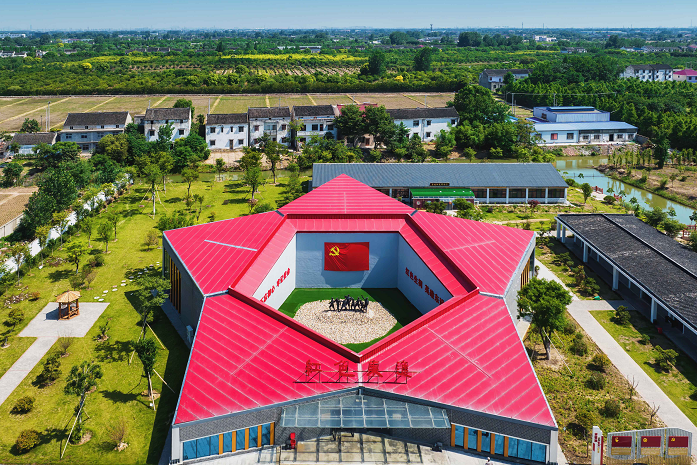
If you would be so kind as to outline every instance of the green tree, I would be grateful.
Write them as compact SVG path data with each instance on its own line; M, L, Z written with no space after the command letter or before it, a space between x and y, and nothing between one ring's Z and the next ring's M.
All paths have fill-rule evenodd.
M273 177L273 183L276 184L276 168L278 164L281 160L283 154L287 153L286 146L275 141L271 140L265 144L263 148L264 154L266 158L269 163L272 173Z
M447 203L437 200L433 200L435 201L427 202L425 208L427 212L436 214L440 214L444 215L447 207Z
M91 237L93 233L94 225L94 218L90 217L85 217L79 224L80 230L84 232L87 236L88 240L88 248L91 248Z
M77 275L79 271L79 266L82 258L87 252L87 248L81 243L77 242L73 242L67 245L67 254L69 261L75 265L76 269L75 274Z
M218 158L214 161L216 162L215 167L218 176L218 180L222 179L221 178L221 174L225 167L225 163L224 159L220 158Z
M671 218L668 218L663 221L662 226L665 232L669 237L674 238L684 229L685 229L685 225L679 221Z
M367 66L367 73L375 76L379 76L384 74L386 70L386 56L384 52L380 50L374 50L371 54L368 61Z
M103 154L117 164L122 165L126 163L128 159L129 145L128 135L124 133L122 134L109 134L100 139L95 150L95 154Z
M156 211L156 201L157 183L161 178L161 172L158 165L154 163L149 163L143 168L142 172L142 176L148 185L150 190L153 209L152 212L154 218Z
M387 111L384 106L375 107L373 106L366 106L363 112L363 128L364 132L373 136L375 141L375 146L377 147L382 144L385 140L390 138L395 129L395 126L392 118Z
M290 173L285 186L282 192L282 200L278 202L279 208L302 196L302 188L299 177L299 166L295 163L291 163L287 166Z
M36 236L39 242L39 246L40 248L39 253L41 257L41 267L43 267L43 260L44 256L43 249L46 247L51 228L52 227L48 224L40 227L36 229Z
M695 252L697 252L697 231L693 231L690 235L688 241L690 248Z
M52 224L57 228L60 238L61 248L63 244L62 240L62 236L69 223L70 218L69 217L69 211L60 211L56 212L52 215Z
M357 138L365 134L365 124L363 116L363 113L357 105L350 105L342 107L340 116L335 118L335 123L339 133L340 137L346 137L354 147L356 144Z
M103 376L103 372L100 365L93 362L84 361L79 365L73 366L66 380L66 384L64 391L66 394L80 396L80 402L78 406L75 410L77 416L71 441L75 443L79 442L82 437L82 419L87 393L93 388L97 386L98 382Z
M544 343L547 359L551 360L551 343L550 339L552 331L563 329L566 322L566 309L572 300L568 291L560 284L554 281L548 281L544 279L532 278L518 293L517 303L519 308L518 318L530 317L532 326L538 331Z
M8 254L12 259L14 263L16 268L17 278L17 283L19 283L21 278L20 273L20 267L25 263L26 259L30 257L30 250L28 244L24 242L18 242L11 245L8 249Z
M663 370L669 372L676 362L678 354L675 350L669 349L664 349L659 346L655 346L655 360L659 367Z
M468 32L464 32L460 33L458 43L458 47L479 47L482 43L482 37L480 33L472 31Z
M243 184L249 187L251 195L251 201L253 205L255 198L255 193L263 182L263 178L261 168L258 166L252 166L245 171L243 178Z
M183 180L187 183L187 199L191 198L190 197L190 191L192 183L196 181L200 177L200 173L195 169L191 168L187 168L182 171L181 175Z
M473 149L469 147L468 147L463 150L463 156L468 159L470 163L473 162L476 156L476 150Z
M117 226L120 220L121 220L121 216L117 213L113 211L112 211L105 214L105 219L107 223L111 225L112 228L113 226L114 239L116 239L117 235Z
M435 142L435 153L438 158L443 158L447 161L448 156L451 154L456 144L455 137L451 131L447 130L441 130L436 137Z
M645 210L644 214L647 223L657 229L661 223L665 222L668 217L667 213L658 207L655 207L651 210Z
M22 174L23 168L21 164L16 162L7 163L3 169L3 185L6 187L10 187L14 186L18 184Z
M492 93L487 89L478 85L468 85L459 90L455 95L454 100L454 107L458 112L462 120L472 123L480 123L485 125L495 123L505 123L509 124L513 127L513 123L508 123L509 108L506 104L495 100Z
M593 191L593 190L589 183L582 183L581 188L584 200L584 204L586 203L588 199L591 195Z
M409 140L406 151L406 155L412 162L419 163L424 161L427 155L427 152L423 146L421 139L418 134L414 133Z
M38 120L25 118L24 122L23 122L19 131L21 133L37 133L41 131L41 129Z
M191 110L191 116L195 115L195 108L193 105L193 101L185 98L180 98L174 103L173 108L190 108Z
M153 390L151 377L154 373L154 368L156 361L157 353L158 349L155 343L154 339L146 338L142 338L134 343L134 349L142 364L144 374L148 381L148 397L153 398Z
M111 240L113 231L111 224L105 221L105 222L99 224L97 232L98 232L100 239L104 242L105 246L105 253L108 253L108 242Z
M419 71L426 72L431 70L434 49L430 47L424 47L418 51L415 55L414 60L414 67L415 71Z

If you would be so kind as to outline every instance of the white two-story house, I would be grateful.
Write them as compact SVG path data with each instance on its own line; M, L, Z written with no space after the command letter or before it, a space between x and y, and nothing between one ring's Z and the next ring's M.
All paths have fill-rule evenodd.
M504 77L510 72L516 80L527 78L532 71L529 69L484 69L479 76L479 85L495 92L504 85Z
M229 150L240 149L249 145L248 138L249 130L247 113L240 113L238 114L208 114L206 122L206 138L209 149L214 150Z
M404 124L410 131L410 137L414 134L418 134L422 141L427 142L433 141L437 135L442 130L449 131L449 127L456 126L459 120L459 116L454 107L445 107L443 108L423 108L401 109L388 109L387 111L393 119L396 125Z
M58 133L54 132L40 132L38 133L16 133L8 145L8 147L18 146L18 154L24 155L25 154L32 154L34 147L42 143L52 145L56 142Z
M662 64L642 64L638 65L628 65L620 75L621 78L637 78L643 81L673 81L673 70L671 66Z
M248 108L249 132L249 146L257 146L262 136L266 134L273 140L289 146L291 133L289 124L292 119L290 107L284 107L260 108Z
M293 120L301 121L304 125L302 129L298 130L296 136L296 142L298 145L303 144L309 140L312 136L331 137L333 139L337 139L337 130L334 123L335 118L339 115L337 107L333 105L318 105L314 106L293 106Z
M191 109L187 107L185 108L148 108L143 119L145 139L149 142L157 140L160 127L170 124L174 129L170 141L189 136L191 125Z
M106 135L113 135L123 133L126 125L133 121L129 112L91 112L89 113L69 113L65 121L58 137L59 141L66 142L74 142L78 144L83 152L92 152L96 147L98 142Z

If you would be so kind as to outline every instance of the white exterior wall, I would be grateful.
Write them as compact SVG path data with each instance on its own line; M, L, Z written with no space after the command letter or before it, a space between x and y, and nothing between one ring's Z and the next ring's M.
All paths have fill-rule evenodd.
M397 279L397 287L412 304L423 314L424 314L440 305L425 291L426 286L439 296L446 301L452 296L402 237L399 236L398 244ZM422 281L423 287L420 287L406 272L407 268Z
M301 131L298 131L296 137L299 139L304 138L308 140L313 136L317 136L324 137L328 131L336 141L338 135L338 131L334 125L335 116L330 117L300 117L295 119L301 121L305 124L305 130ZM318 125L318 129L313 131L312 125ZM332 128L330 131L327 127L332 124ZM323 129L319 129L320 124Z
M610 141L610 134L580 134L578 130L554 131L541 131L537 130L544 144L558 144L562 145L572 143L581 143L596 144L612 142L615 143L630 142L634 140L635 133L613 133L613 140ZM573 139L567 139L567 133L573 133ZM552 134L556 133L558 136L556 140L552 140ZM588 135L588 140L583 137ZM595 136L599 136L596 140Z
M399 235L395 233L297 233L297 256L296 265L297 271L296 284L297 288L343 288L347 287L364 288L397 288L397 280L396 271ZM324 242L369 242L369 270L344 272L324 270Z
M270 133L271 138L275 137L277 142L282 143L283 138L287 138L284 144L289 146L290 142L290 128L289 124L291 120L290 118L255 119L250 118L249 125L249 133L248 144L252 147L254 139L258 140L264 135L264 124L276 124L276 134ZM280 129L284 126L285 124L285 129Z
M296 236L294 236L265 278L253 294L253 297L262 300L264 296L270 289L274 290L266 300L265 303L274 308L278 309L296 287L297 263L297 253ZM279 284L279 279L288 269L291 273Z
M247 123L239 123L237 124L213 125L206 125L206 141L210 150L230 149L228 150L239 149L250 144L248 137L249 127Z
M174 128L171 140L173 142L177 139L186 137L190 134L191 119L180 122L182 120L166 120L154 121L153 123L147 122L144 123L144 127L145 137L148 142L156 141L158 137L159 128L169 123ZM180 130L182 130L183 134L180 134Z
M433 141L441 130L450 131L449 125L453 126L457 125L458 119L456 118L434 118L430 119L423 119L393 120L396 125L403 123L406 128L410 131L409 138L414 134L418 134L422 141L428 142ZM418 121L418 126L414 128L414 121ZM454 119L454 125L452 122ZM428 123L430 121L430 126Z

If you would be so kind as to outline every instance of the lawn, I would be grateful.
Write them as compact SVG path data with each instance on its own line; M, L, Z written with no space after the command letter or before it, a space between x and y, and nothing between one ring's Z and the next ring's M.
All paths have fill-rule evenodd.
M619 371L611 364L603 370L592 363L593 356L601 352L567 313L568 326L565 331L555 332L552 337L555 348L552 351L551 361L547 361L540 337L537 333L529 332L524 342L527 349L532 354L533 366L559 427L559 443L569 463L588 463L589 459L587 454L590 432L587 437L577 418L578 412L589 412L593 424L597 425L604 431L620 431L662 426L659 419L655 418L653 425L649 425L650 409L646 402L634 396L630 400L628 383ZM593 373L600 373L607 384L604 388L597 390L590 388L588 381ZM619 414L615 417L609 415L605 408L605 401L619 401ZM589 351L584 355L576 355L573 342L577 336L581 339Z
M42 113L37 113L42 110L45 116L46 104L52 99L44 98L31 98L12 105L7 105L0 108L0 130L18 130L25 118L33 118L39 120ZM53 98L53 101L61 100L66 97Z
M446 107L448 102L454 100L454 94L450 93L440 94L432 94L429 93L425 94L405 94L406 96L419 102L423 104L424 103L430 107Z
M105 112L112 111L129 111L132 116L144 114L150 101L153 104L162 97L148 97L138 96L134 97L126 96L123 97L119 96L114 99L109 101L98 108L97 111Z
M323 105L352 104L355 102L345 94L310 94L310 96L316 105Z
M333 298L343 298L347 295L357 298L361 296L366 296L372 301L380 302L395 318L398 322L384 336L365 343L355 344L343 344L348 348L357 353L369 347L386 336L396 331L422 316L422 315L398 289L352 288L304 288L295 289L280 307L279 311L293 318L298 310L305 303L321 300L329 300Z
M281 106L310 106L314 104L306 94L293 94L289 95L283 94L277 94L275 95L271 94L267 96L271 107L279 106L279 101Z
M590 314L603 326L634 360L656 383L696 426L697 424L697 372L697 363L684 353L679 350L667 337L658 333L656 327L649 322L644 316L637 312L631 311L631 324L623 326L613 322L614 311L595 311ZM654 362L654 346L676 350L679 354L675 367L670 373L656 370ZM650 343L642 345L640 337L643 333L650 337Z
M0 408L0 463L45 463L58 461L61 448L65 443L77 397L64 394L65 380L71 367L83 361L94 361L100 364L104 373L96 391L88 395L85 407L88 416L84 427L93 433L91 441L79 446L68 446L64 462L79 464L129 464L156 463L159 459L172 418L188 357L188 349L163 313L157 312L151 328L166 348L159 350L155 369L175 392L164 386L158 377L153 378L154 389L162 395L156 402L157 412L148 407L148 399L141 394L148 385L137 357L129 364L132 343L140 334L140 319L134 294L136 283L127 281L128 285L106 295L105 300L109 305L85 338L75 338L68 357L62 358L62 376L51 386L40 388L32 384L42 367L41 361ZM97 276L90 290L83 289L83 301L94 301L94 297L149 265L156 265L153 274L160 272L156 262L163 258L160 247L149 250L143 245L145 234L155 226L156 220L151 217L146 188L137 184L128 192L107 208L123 215L117 229L117 240L110 242L104 266L96 268ZM40 298L35 301L26 300L16 305L25 311L25 320L13 330L6 329L10 348L1 349L0 371L5 372L33 340L16 336L42 308L58 294L69 289L68 279L75 266L55 259L65 259L66 251L64 247L53 254L54 267L47 262L43 269L32 269L22 278L20 288L13 286L3 297L22 292L40 292ZM237 182L197 181L192 186L192 193L202 194L205 199L200 222L205 222L212 211L216 211L216 219L232 218L248 212L246 189ZM159 192L161 201L157 203L158 216L185 208L183 202L186 192L186 183L168 182L167 193ZM26 429L35 429L41 433L41 444L25 455L14 455L12 447L19 433ZM122 452L115 452L107 431L122 418L126 424L128 448ZM8 412L18 399L27 395L35 396L35 409L27 415L12 415ZM266 184L257 195L272 201L278 199L283 185ZM97 342L98 327L106 321L110 322L109 340ZM92 250L104 249L104 244L92 236ZM84 233L65 240L87 243ZM0 320L6 320L9 309L4 307L0 311Z
M572 270L582 265L582 262L561 243L554 237L549 237L543 241L539 240L536 246L536 257L556 275L577 296L582 299L592 299L593 297L581 291L569 269L565 264L559 263L557 257L561 254L568 253L573 263ZM599 295L601 299L608 300L621 300L621 297L613 291L607 283L588 267L584 265L584 269L586 276L594 279L600 288Z
M246 113L249 107L267 107L267 103L266 96L262 95L256 96L223 96L215 109L215 114L242 113Z
M400 94L382 94L365 93L361 94L350 94L358 103L373 103L390 108L423 108L425 105Z

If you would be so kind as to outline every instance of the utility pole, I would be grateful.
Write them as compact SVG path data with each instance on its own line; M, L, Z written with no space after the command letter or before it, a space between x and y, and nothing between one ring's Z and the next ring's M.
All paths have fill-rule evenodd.
M211 108L210 103L211 105L211 100L209 97L208 102L208 114L210 114Z
M47 115L46 128L46 132L49 132L50 126L50 101L48 101L47 108Z

